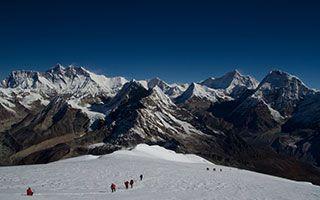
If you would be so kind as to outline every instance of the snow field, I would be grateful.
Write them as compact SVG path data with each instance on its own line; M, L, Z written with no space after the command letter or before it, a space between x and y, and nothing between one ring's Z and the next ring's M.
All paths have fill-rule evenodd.
M0 167L0 200L31 199L58 199L63 200L88 199L119 199L142 200L146 199L173 200L183 199L198 200L252 200L256 199L298 200L306 199L311 200L320 199L320 187L305 183L297 182L229 167L215 165L197 156L177 154L157 146L139 145L131 151L123 150L107 155L99 157L95 156L86 156L74 158L43 165L37 165L6 167ZM123 183L131 179L135 180L134 188L126 190ZM28 197L23 195L29 185L34 191L36 196ZM112 182L117 183L118 189L115 193L111 193L110 186ZM144 175L144 181L138 181L140 173ZM214 173L213 168L218 169ZM205 169L209 167L209 172Z

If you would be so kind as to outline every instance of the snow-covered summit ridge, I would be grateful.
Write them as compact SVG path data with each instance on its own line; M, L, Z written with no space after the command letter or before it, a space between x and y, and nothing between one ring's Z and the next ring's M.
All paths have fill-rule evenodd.
M154 159L170 161L176 162L191 163L208 163L213 164L208 161L198 156L191 154L180 154L175 152L171 150L166 149L157 145L152 145L152 146L145 144L140 144L131 150L120 150L113 153L113 155L123 155L136 156Z
M285 87L287 86L289 82L298 84L302 86L304 88L310 89L296 76L290 74L286 72L279 70L271 70L268 75L261 81L260 85L262 85L266 83L269 83L276 87Z
M196 97L206 99L210 101L215 102L219 100L219 99L223 99L227 98L223 91L218 90L202 85L196 83L192 83L184 93L179 97L179 102L184 102L191 98Z
M189 84L179 84L173 83L175 84L170 84L157 77L150 79L140 82L144 82L145 87L151 89L157 86L158 87L167 95L171 98L174 98L180 95L187 89L188 85Z
M280 95L279 98L290 100L297 100L309 94L312 94L316 92L315 90L311 89L304 84L299 78L288 73L280 70L272 70L274 71L270 71L268 75L263 79L259 85L255 94L256 95L254 96L267 98L271 93Z
M45 72L27 71L22 70L20 71L13 71L6 79L2 81L2 88L9 88L19 90L24 90L28 89L33 90L47 94L71 94L84 95L86 94L94 96L98 94L106 94L112 96L114 96L116 93L127 81L124 77L112 77L110 78L103 75L98 75L89 71L82 67L78 67L71 65L67 67L58 64L53 67Z
M228 93L230 94L234 92L240 87L245 87L248 89L254 89L258 86L259 82L257 80L250 76L246 76L241 74L238 70L234 70L230 72L229 72L222 76L218 78L209 78L201 82L200 84L215 89L220 89L224 90Z
M174 105L174 104L169 97L169 96L166 95L160 87L156 86L153 89L152 87L152 92L150 96L150 98L151 98L157 102L161 102L165 104L166 105L170 106Z
M149 159L153 159L174 162L189 163L193 163L212 164L212 163L201 157L197 156L193 154L185 154L177 153L171 150L169 150L157 145L150 145L142 143L131 149L125 149L119 150L114 152L109 155L100 156L86 155L73 158L69 158L64 160L54 162L57 163L62 163L84 161L92 160L97 159L103 159L106 157L128 156L132 157L132 156ZM97 143L90 146L102 146L105 144L103 143Z

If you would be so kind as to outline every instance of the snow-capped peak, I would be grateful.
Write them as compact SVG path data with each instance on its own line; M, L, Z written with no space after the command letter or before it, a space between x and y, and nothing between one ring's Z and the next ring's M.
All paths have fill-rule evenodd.
M282 97L287 99L296 100L310 93L313 93L314 91L306 86L299 78L288 73L278 70L273 70L264 78L258 87L256 94L256 96L265 96L271 92L269 91L272 91L278 93L281 91L281 95Z
M166 95L160 87L156 86L152 89L151 98L152 98L158 102L161 102L165 104L166 105L174 105L170 98Z
M161 79L157 77L154 78L146 80L143 80L137 81L147 89L152 89L157 86L158 87L168 96L173 99L174 98L180 95L187 89L188 85L186 84L179 84L173 83L175 84L169 84Z
M154 77L156 78L149 79L148 82L148 87L151 88L155 87L156 86L161 87L159 88L165 87L169 87L169 84L168 84L164 81L159 78L160 77Z
M13 71L6 79L2 81L2 85L0 89L0 102L5 102L4 106L8 104L7 102L16 102L18 106L21 105L28 109L33 109L34 103L39 102L43 105L47 105L52 98L56 96L63 95L70 100L75 98L80 100L87 97L92 97L91 101L99 101L99 96L102 95L106 97L111 97L116 95L117 93L127 81L124 77L112 77L110 78L103 75L98 75L82 67L77 67L72 65L65 67L60 64L57 64L45 72L29 71L22 70L18 71Z
M282 71L278 70L273 70L262 80L252 97L260 98L262 99L275 110L279 111L281 115L285 117L290 116L299 100L303 99L307 95L315 93L315 90L309 89L301 80L294 76Z
M217 78L209 78L200 83L200 84L214 89L218 89L223 90L228 94L236 93L239 94L238 90L243 90L243 88L250 89L255 89L258 85L258 81L255 79L249 76L245 76L241 74L238 70L234 70L232 71L227 73L221 77Z
M217 90L210 88L206 86L195 83L192 83L188 88L182 95L177 98L178 102L184 102L193 97L203 98L213 102L215 102L219 99L221 98L222 99L226 98L226 97L222 91Z
M47 72L56 73L60 73L64 71L65 69L66 68L59 63L57 63L57 64L50 68Z
M4 80L2 82L2 87L5 88L15 88L19 87L21 89L33 89L37 87L40 82L41 84L41 73L34 71L19 70L17 71L12 71L8 77Z
M289 82L293 82L300 85L305 88L307 88L309 89L299 78L288 73L280 70L271 70L268 75L262 80L261 85L266 84L264 83L269 83L277 87L280 87L287 86L288 81Z
M45 72L25 71L13 71L3 82L2 80L2 85L4 88L21 89L25 90L26 89L34 90L46 94L53 94L51 93L63 94L92 95L94 96L102 93L110 96L114 96L121 88L127 81L124 77L114 77L110 78L103 75L98 75L82 67L77 67L72 65L65 67L60 64L56 64L55 66Z

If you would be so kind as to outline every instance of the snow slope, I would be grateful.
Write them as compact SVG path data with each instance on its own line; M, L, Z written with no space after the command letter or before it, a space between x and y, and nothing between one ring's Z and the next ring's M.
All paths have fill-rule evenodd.
M202 99L206 99L212 102L216 102L220 100L220 99L231 100L232 98L224 94L224 92L219 90L213 89L206 86L195 83L192 83L188 88L182 95L177 98L178 100L178 102L186 102L186 101L195 97Z
M200 199L239 200L262 199L300 200L304 199L313 200L320 198L320 187L307 183L297 182L238 169L214 165L203 159L194 155L187 155L177 154L157 146L149 146L141 144L131 151L123 150L101 157L93 156L78 157L43 165L4 167L0 168L0 199L58 199L62 200L85 199L129 199L133 200L154 199L172 200L179 199L202 200ZM122 182L131 178L137 181L133 189L125 190ZM35 193L34 197L27 197L22 194L28 186L32 187ZM116 193L110 193L109 186L114 181L119 187ZM138 181L138 176L144 173L144 181ZM218 171L212 171L214 167ZM209 167L210 171L205 170Z

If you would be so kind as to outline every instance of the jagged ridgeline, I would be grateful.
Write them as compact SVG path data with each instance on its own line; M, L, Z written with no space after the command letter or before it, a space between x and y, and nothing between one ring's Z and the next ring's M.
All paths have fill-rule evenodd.
M0 85L0 165L7 165L45 163L65 158L86 154L93 154L97 155L109 153L124 147L133 147L140 143L157 144L169 149L184 153L193 153L220 164L229 165L298 180L310 181L320 185L320 111L320 95L318 91L309 88L298 78L282 71L271 71L260 83L252 77L241 74L235 70L217 78L210 78L196 83L184 84L169 84L158 78L147 80L128 80L122 77L108 77L93 73L82 67L68 66L57 65L45 72L27 71L13 71Z

